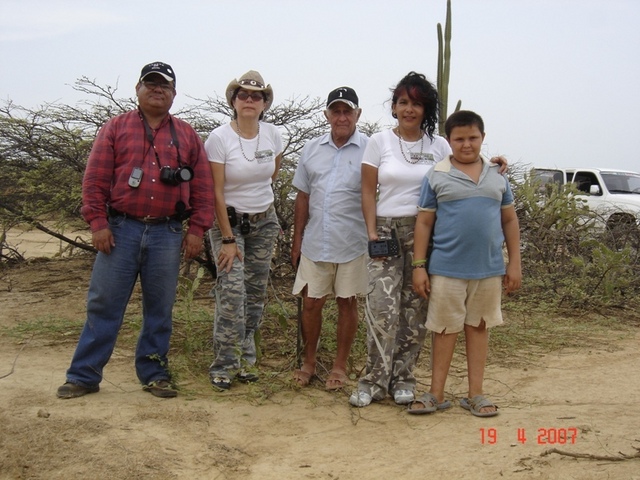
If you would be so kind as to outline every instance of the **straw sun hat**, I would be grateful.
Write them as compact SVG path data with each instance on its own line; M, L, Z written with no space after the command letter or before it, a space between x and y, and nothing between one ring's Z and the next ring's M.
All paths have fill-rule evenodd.
M261 75L256 71L250 70L237 79L232 80L227 87L226 92L226 98L229 105L233 108L232 101L233 96L237 89L240 88L253 91L259 91L263 92L266 98L264 111L267 111L270 107L273 101L273 91L271 85L266 85Z

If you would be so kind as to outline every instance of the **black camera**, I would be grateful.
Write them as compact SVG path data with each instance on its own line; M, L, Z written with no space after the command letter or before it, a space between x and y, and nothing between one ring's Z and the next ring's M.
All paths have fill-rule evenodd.
M230 206L226 207L229 223L232 228L237 226L237 215L234 207Z
M399 256L400 252L399 243L395 234L395 230L392 230L392 237L390 238L368 241L368 250L370 258L376 258L394 256Z
M391 239L377 240L369 241L368 246L369 255L371 258L375 258L393 256L399 256L399 244L396 238L389 238Z
M240 232L242 235L246 235L250 233L251 229L251 225L249 219L249 213L244 213L241 220L240 227ZM233 228L238 225L238 215L234 207L228 205L227 209L227 213L230 225Z
M175 169L168 166L163 166L160 171L160 179L163 183L171 185L178 185L178 184L191 181L193 179L194 173L190 167L186 166L181 166Z
M250 233L251 229L251 225L249 219L249 215L245 212L242 217L242 221L240 227L240 233L243 235L247 235Z

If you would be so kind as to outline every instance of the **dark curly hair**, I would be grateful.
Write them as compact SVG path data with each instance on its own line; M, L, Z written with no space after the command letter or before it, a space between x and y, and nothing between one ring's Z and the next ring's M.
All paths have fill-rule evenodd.
M436 87L422 74L411 71L403 78L400 81L392 91L392 105L396 104L400 96L405 93L414 101L420 103L424 109L424 115L421 124L421 129L426 132L430 139L433 139L434 133L438 125L439 105L439 100Z

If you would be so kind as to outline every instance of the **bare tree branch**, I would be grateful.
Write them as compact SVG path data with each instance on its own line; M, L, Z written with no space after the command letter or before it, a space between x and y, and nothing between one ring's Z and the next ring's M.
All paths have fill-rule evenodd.
M621 452L619 452L619 456L601 455L589 454L581 453L577 453L565 451L556 448L552 448L546 450L539 455L542 456L546 456L550 455L554 453L565 456L576 458L582 458L591 460L606 461L623 461L636 459L640 459L640 449L636 448L636 453L632 455L628 455Z

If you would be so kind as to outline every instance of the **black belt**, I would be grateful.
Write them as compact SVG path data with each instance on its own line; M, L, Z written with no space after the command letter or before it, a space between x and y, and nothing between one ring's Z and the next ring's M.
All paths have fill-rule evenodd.
M122 212L116 210L109 206L108 213L111 216L122 216L146 224L151 225L155 225L159 224L166 223L172 220L176 220L180 221L178 215L165 216L157 217L149 216L139 217L135 216Z

